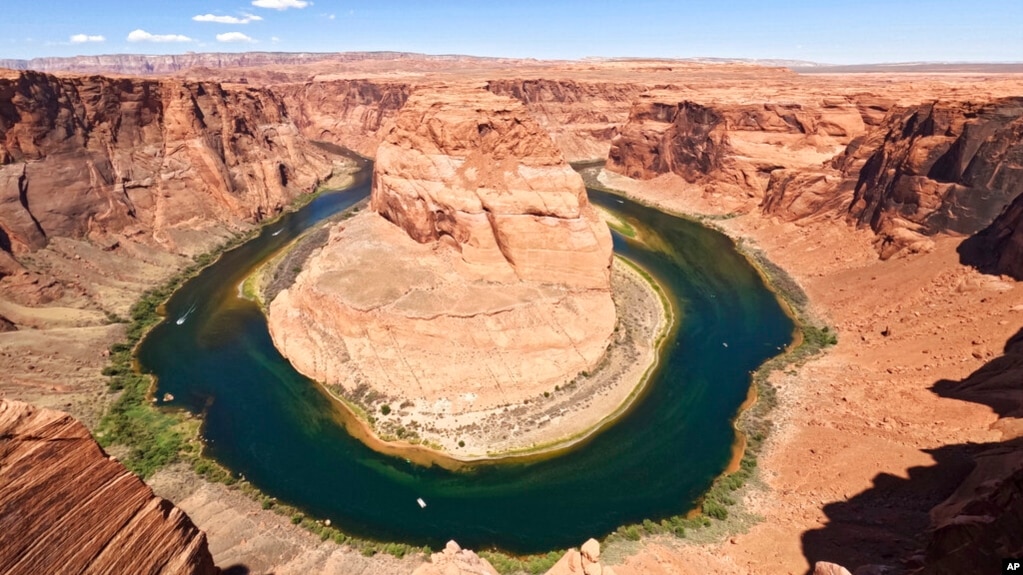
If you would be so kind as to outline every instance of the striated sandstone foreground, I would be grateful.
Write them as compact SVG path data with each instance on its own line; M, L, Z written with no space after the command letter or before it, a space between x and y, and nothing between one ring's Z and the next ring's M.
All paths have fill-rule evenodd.
M179 509L156 495L137 477L103 453L84 426L65 413L36 408L28 404L0 399L0 535L0 572L7 574L76 573L115 574L129 573L210 575L219 573L208 550L205 536Z
M370 211L333 228L328 245L311 257L293 285L272 301L268 315L273 341L298 370L347 396L434 411L438 420L505 409L542 396L594 369L604 356L617 320L610 284L612 247L609 230L587 199L583 182L519 102L472 88L425 90L411 97L378 150ZM486 445L476 445L477 453L486 453Z

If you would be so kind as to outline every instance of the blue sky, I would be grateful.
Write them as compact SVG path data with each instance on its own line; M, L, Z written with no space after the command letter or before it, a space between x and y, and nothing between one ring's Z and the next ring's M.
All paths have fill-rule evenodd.
M575 59L589 56L769 58L796 59L838 64L919 61L1023 61L1023 0L897 0L691 1L620 0L615 2L592 1L524 0L485 1L227 0L126 1L4 0L0 20L0 59L120 53L160 54L208 51L313 51L320 52L389 50L440 54Z

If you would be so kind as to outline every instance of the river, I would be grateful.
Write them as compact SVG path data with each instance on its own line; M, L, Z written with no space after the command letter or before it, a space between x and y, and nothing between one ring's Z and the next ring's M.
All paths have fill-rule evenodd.
M238 296L237 286L256 266L308 228L364 199L370 191L366 174L350 190L321 194L310 204L265 228L258 237L227 253L176 292L166 305L168 318L150 332L139 348L140 366L158 377L157 397L173 394L170 404L202 415L208 454L264 492L357 536L441 547L449 538L473 549L494 547L515 553L531 553L572 546L613 531L618 525L686 513L728 464L735 435L731 423L749 390L751 372L790 342L794 324L758 274L726 235L605 192L589 190L591 201L632 224L642 242L614 234L615 251L643 267L659 281L681 314L681 328L661 349L662 362L643 397L615 425L563 455L537 462L485 465L457 472L423 467L373 451L347 434L341 424L341 408L311 381L296 372L271 344L265 317L255 304Z

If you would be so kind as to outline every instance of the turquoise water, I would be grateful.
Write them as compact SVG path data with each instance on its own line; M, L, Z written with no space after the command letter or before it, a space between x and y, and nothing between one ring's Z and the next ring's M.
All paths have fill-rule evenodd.
M172 404L203 415L209 454L265 492L358 536L439 547L452 538L473 549L494 547L519 554L568 547L613 531L618 525L687 512L729 462L734 435L730 422L748 393L750 372L789 343L794 326L754 269L721 233L605 193L590 190L591 200L628 220L646 240L641 244L614 234L615 251L642 265L665 286L683 317L679 333L664 344L662 365L643 398L621 421L568 453L545 461L480 466L457 472L422 467L372 451L348 435L339 423L339 407L313 383L293 370L272 345L264 316L254 304L237 298L237 285L253 266L313 224L367 197L370 182L364 180L349 191L325 194L218 261L180 289L167 304L168 319L152 331L138 350L142 368L159 376L158 395L173 393ZM419 497L428 503L425 509L416 504ZM191 310L182 324L175 322Z

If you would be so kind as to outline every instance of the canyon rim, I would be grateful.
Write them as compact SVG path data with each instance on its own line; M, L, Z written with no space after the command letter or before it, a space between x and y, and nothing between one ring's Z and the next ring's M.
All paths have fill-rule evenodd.
M599 560L617 573L808 573L817 560L892 572L954 573L1022 546L1013 523L1020 502L1018 345L1020 286L1020 75L994 70L799 74L777 66L649 60L558 62L354 55L344 58L234 62L200 58L200 68L154 63L155 78L13 71L0 76L0 394L66 410L93 429L107 406L104 351L122 338L133 301L204 251L256 225L346 166L331 145L344 145L376 158L381 177L370 209L334 227L330 241L302 272L288 297L311 297L315 276L353 254L330 252L333 245L361 246L388 285L387 266L410 266L393 246L436 268L396 275L470 290L484 268L498 269L511 288L489 294L499 306L524 293L537 294L551 316L568 297L599 311L582 326L585 354L527 393L534 396L586 368L604 351L614 329L613 268L608 241L565 161L609 159L600 182L663 209L701 215L784 269L809 297L809 307L838 332L838 344L826 354L770 378L778 397L774 429L758 465L766 490L739 491L738 500L765 520L703 545L688 545L661 534L605 545ZM202 482L180 465L147 480L204 529L214 561L220 566L243 563L256 572L411 572L426 560L421 556L364 558L359 551L311 536L227 486ZM515 194L471 195L480 206L492 200L495 224L452 199L437 200L436 181L475 166L456 141L498 139L503 128L514 132L559 183L558 201L541 209ZM516 221L542 216L565 221L558 249L579 240L582 265L546 285L532 267L552 256L549 247L521 243ZM444 108L444 98L478 102L488 114L466 118ZM146 58L123 58L109 73L140 74ZM327 382L334 365L312 353L309 373ZM448 131L429 132L431 112L455 115ZM186 528L181 549L200 549L199 537ZM479 568L474 557L453 547L444 553ZM473 173L480 183L503 174L480 166ZM49 412L41 412L71 429L84 447L83 431ZM40 534L32 545L51 545L54 535ZM148 501L144 486L134 485L131 496ZM357 304L334 313L366 313ZM283 303L271 302L271 323ZM454 402L461 394L435 390ZM315 300L306 309L331 310Z

